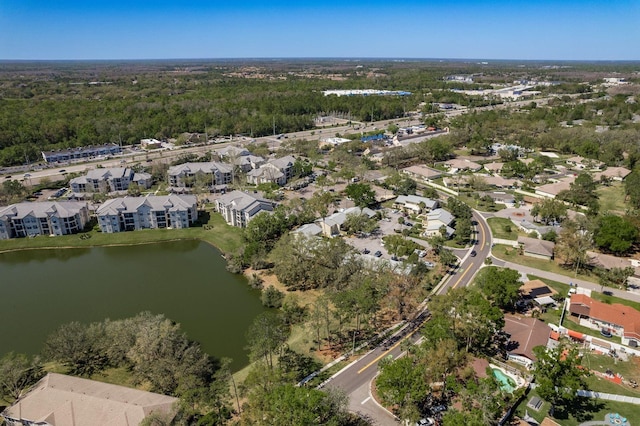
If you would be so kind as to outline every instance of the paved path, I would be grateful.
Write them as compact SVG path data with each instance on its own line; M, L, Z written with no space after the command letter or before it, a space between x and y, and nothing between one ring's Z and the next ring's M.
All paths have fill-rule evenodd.
M631 426L631 425L627 418L627 422L622 422L622 418L613 417L616 415L611 413L610 413L605 415L604 420L600 421L590 421L581 423L579 426L598 426L607 425L605 426L618 425Z

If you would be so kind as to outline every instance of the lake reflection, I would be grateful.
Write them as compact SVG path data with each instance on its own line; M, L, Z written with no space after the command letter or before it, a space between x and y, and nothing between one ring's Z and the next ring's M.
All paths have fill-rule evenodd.
M146 245L87 249L33 250L0 254L0 289L3 301L0 313L0 354L12 351L33 354L39 352L47 335L61 324L72 321L89 322L130 317L142 311L162 314L179 323L190 338L199 341L206 352L216 357L230 357L234 359L233 369L238 369L247 364L245 333L252 320L264 310L259 299L259 291L249 288L244 277L228 273L219 251L205 243L197 241L179 241Z

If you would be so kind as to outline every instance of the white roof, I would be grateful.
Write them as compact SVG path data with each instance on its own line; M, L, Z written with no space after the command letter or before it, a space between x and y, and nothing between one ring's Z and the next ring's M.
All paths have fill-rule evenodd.
M396 203L402 204L406 204L408 203L418 205L422 202L427 208L432 209L436 207L438 203L437 201L429 198L413 195L401 195L396 198Z

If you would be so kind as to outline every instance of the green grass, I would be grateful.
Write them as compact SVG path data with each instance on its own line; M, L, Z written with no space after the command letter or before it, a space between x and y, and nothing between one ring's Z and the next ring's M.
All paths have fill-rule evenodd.
M486 220L491 229L493 238L496 238L516 241L520 233L516 225L514 225L510 219L493 217ZM508 232L504 229L510 229L512 232ZM523 237L527 234L522 233Z
M461 193L458 199L463 201L471 207L477 210L484 212L496 212L506 208L504 204L491 203L484 201L479 198L475 198L467 194Z
M94 230L77 234L53 237L43 236L32 238L19 238L0 241L0 252L27 249L46 249L106 246L113 245L134 245L184 239L198 239L210 243L224 253L233 252L239 248L242 243L241 229L230 226L225 223L221 215L214 212L200 212L201 223L187 229L153 229L107 234ZM82 240L79 235L86 235L90 237ZM206 229L201 225L208 225Z
M574 415L570 414L556 412L556 416L554 420L563 426L577 426L586 421L596 420L603 421L606 414L611 413L618 413L622 416L630 420L632 425L635 424L634 420L640 419L640 406L632 404L609 401L598 399L585 399L582 407L580 419L577 419ZM533 389L517 407L516 414L521 418L524 416L525 410L540 423L547 416L550 406L546 401L538 412L525 406L532 396L538 396Z
M601 293L593 291L591 296L593 299L609 304L617 303L628 306L640 311L640 303L625 299L613 296L605 295Z
M497 258L521 265L554 273L568 277L567 278L567 282L577 279L598 283L598 280L596 276L588 275L581 273L575 275L573 270L570 270L563 268L554 261L534 258L529 256L520 255L517 250L512 247L504 245L496 245L492 250L492 254Z
M628 206L624 203L625 195L624 185L620 182L614 182L609 186L600 187L596 192L599 198L600 207L600 211L605 212L605 211L616 212L621 214L625 212Z

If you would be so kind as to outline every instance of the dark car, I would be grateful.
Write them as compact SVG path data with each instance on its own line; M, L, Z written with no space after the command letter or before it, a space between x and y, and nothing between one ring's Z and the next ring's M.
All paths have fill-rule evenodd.
M471 257L475 257L477 254L478 253L474 250L472 251L471 251L470 255Z
M381 250L380 252L379 250L375 252L374 255L376 257L381 257L382 255Z
M60 168L59 173L65 173L66 171L66 169L61 169Z
M611 338L612 337L612 333L607 329L601 329L600 331L601 335L607 338Z
M364 254L369 254L370 252L370 250L368 248L364 248L362 252Z

